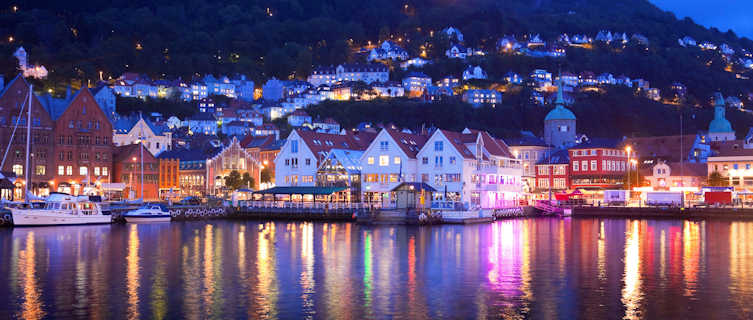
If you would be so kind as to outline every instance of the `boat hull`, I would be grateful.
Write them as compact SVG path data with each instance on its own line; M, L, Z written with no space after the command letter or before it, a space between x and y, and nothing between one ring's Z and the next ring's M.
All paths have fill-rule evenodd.
M18 227L27 226L43 226L66 225L100 224L107 224L111 223L111 216L107 215L74 215L55 213L37 212L26 210L11 210L13 221L13 225Z
M125 215L124 217L127 223L139 223L162 222L171 222L171 215L134 215L128 216L130 215Z

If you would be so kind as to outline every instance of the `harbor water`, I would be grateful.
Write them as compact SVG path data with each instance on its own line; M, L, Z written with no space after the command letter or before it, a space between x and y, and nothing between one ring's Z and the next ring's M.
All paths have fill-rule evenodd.
M352 223L273 222L220 220L161 223L0 229L0 318L28 319L53 318L106 319L175 318L254 319L277 318L281 319L330 318L348 319L521 318L548 319L709 319L714 318L753 319L753 222L737 221L642 220L583 218L521 218L474 225L408 226L365 226Z

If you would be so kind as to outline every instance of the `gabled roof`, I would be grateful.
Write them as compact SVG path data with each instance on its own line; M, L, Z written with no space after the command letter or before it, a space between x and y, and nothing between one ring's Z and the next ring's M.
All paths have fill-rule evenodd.
M570 150L581 149L594 149L598 148L605 149L616 149L618 145L616 140L612 139L600 138L594 138L589 141L585 143L575 145Z
M547 157L541 159L536 163L541 165L550 164L569 164L569 151L566 149L558 149L554 151Z
M472 138L476 135L474 134L465 134L457 132L440 129L440 132L447 138L455 149L460 153L463 158L468 159L475 159L474 153L465 146L465 143L472 143L476 141Z
M311 151L315 155L320 159L324 157L329 151L336 148L339 149L357 150L364 151L371 143L376 135L364 132L347 132L345 135L324 133L313 131L297 129L296 132Z
M115 163L122 162L132 162L131 156L135 156L139 157L141 153L139 149L141 144L128 144L130 145L117 146L113 148L113 159ZM152 162L157 160L146 147L144 147L144 162ZM139 158L137 161L141 161Z
M660 136L650 137L628 138L621 142L618 147L623 148L630 146L635 152L639 158L660 158L669 161L674 162L686 157L693 147L697 137L696 135L675 135L673 136Z
M124 134L130 132L138 123L141 118L134 116L130 116L126 117L121 117L113 124L113 128L117 133ZM163 129L150 121L146 118L142 118L151 131L156 135L163 135Z
M267 136L257 136L249 135L242 139L240 143L242 148L262 148L272 144L275 142L275 137L271 135Z
M417 154L424 145L428 139L428 136L409 133L407 133L393 129L389 129L385 128L384 130L391 136L406 155L410 158L415 159Z

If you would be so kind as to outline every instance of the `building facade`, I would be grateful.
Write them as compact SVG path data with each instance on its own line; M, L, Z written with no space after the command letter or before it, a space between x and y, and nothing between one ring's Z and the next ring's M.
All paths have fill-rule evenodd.
M144 148L142 152L140 145L136 144L114 147L114 163L113 182L125 184L124 194L124 198L129 199L141 199L145 201L152 201L159 200L159 163L157 159ZM142 177L142 162L143 164L143 180Z
M599 189L622 189L624 179L628 170L635 170L636 166L629 167L631 159L635 159L635 155L632 151L629 160L627 150L618 149L613 145L606 143L602 144L598 143L586 143L570 149L569 151L571 183L572 188Z
M113 161L113 147L112 142L113 128L107 116L100 108L87 88L82 88L72 99L64 110L51 106L51 113L56 123L54 136L55 148L55 170L57 178L56 185L58 191L74 194L82 193L84 187L93 185L97 182L105 183L110 182L116 182L111 177Z

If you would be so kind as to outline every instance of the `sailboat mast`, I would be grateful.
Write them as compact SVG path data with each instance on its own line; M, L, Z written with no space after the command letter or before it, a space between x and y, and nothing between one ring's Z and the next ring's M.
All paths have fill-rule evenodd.
M31 184L29 164L30 164L31 142L31 125L32 127L31 118L31 109L33 86L31 83L29 87L29 92L27 124L26 145L25 171L25 182L26 180L25 189L25 193L24 200L25 198L25 203L29 203L30 186Z

